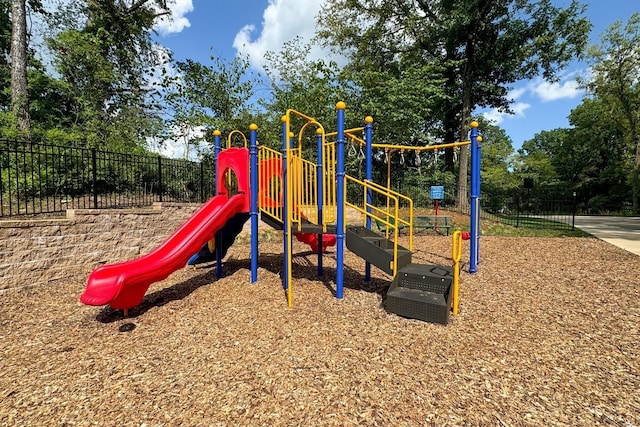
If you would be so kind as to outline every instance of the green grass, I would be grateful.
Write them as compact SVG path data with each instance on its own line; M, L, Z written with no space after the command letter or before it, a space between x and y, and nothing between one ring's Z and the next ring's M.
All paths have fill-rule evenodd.
M525 226L516 227L493 221L487 221L483 220L481 223L482 234L489 236L527 237L587 237L591 235L579 229L564 229L542 228L540 224L537 228L532 228L531 226L523 227Z
M558 224L557 228L551 227L554 223L546 219L527 218L526 222L520 221L518 227L496 220L481 219L481 234L487 236L522 237L587 237L591 235L577 228L572 230L569 226ZM457 216L455 223L455 227L463 231L469 231L469 216Z

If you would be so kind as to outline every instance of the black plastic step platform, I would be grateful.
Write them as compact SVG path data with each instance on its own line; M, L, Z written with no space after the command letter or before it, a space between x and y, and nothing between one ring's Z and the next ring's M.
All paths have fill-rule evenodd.
M297 226L292 227L292 231L296 233L299 232L305 233L322 234L336 234L336 229L335 225L328 225L325 232L322 226L314 224L307 220L303 219L301 221L301 228L299 231ZM277 230L283 230L283 222L277 218L269 214L264 211L261 211L260 216L261 220L273 228ZM279 209L277 214L280 214Z
M394 247L393 242L378 234L362 226L351 226L347 227L346 238L346 245L349 250L382 270L388 274L393 275L392 265L394 254ZM411 252L402 246L398 246L398 270L411 263Z
M386 302L386 307L388 311L404 317L440 324L447 324L449 320L452 294L452 284L453 280L452 267L435 265L409 264L399 271L387 293Z
M264 211L260 211L260 219L265 223L277 230L282 230L283 228L283 222L281 221L277 218L269 214ZM278 214L280 213L279 211Z

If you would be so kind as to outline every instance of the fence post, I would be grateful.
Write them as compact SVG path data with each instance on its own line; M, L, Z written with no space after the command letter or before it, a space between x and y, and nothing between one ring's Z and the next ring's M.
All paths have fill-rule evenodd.
M575 218L577 209L576 196L577 195L575 191L574 191L572 195L573 196L572 217L572 230L575 230Z
M163 203L163 188L162 169L162 163L161 161L162 159L160 155L158 157L158 170L159 190L159 201Z
M520 208L520 195L518 194L516 194L516 222L515 227L518 228L519 226Z
M97 162L96 149L97 148L93 147L91 152L92 154L92 183L93 201L93 205L94 209L98 209L97 194Z
M200 162L200 191L201 203L205 203L204 186L204 160L203 158Z

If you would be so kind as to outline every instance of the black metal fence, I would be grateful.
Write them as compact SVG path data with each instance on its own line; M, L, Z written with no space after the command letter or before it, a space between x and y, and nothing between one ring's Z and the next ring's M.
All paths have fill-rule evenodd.
M203 202L214 194L214 168L211 161L197 162L167 158L157 155L144 155L103 151L93 148L83 148L34 143L0 140L0 217L25 216L63 212L69 208L119 208L148 206L157 201Z
M572 194L559 193L555 191L524 192L517 190L511 193L484 191L480 194L480 208L481 218L499 222L506 225L517 227L543 229L574 229L574 219L579 207L576 202L576 197ZM434 207L434 202L430 198L429 184L425 184L422 188L415 186L402 187L400 192L413 198L415 208L426 207ZM457 206L457 189L455 185L447 185L445 189L443 199L438 202L441 209L454 210L466 213L470 212L469 197L462 206Z
M516 227L543 229L573 229L577 212L576 200L574 195L560 195L515 193L511 195L483 193L480 201L482 218L492 220Z

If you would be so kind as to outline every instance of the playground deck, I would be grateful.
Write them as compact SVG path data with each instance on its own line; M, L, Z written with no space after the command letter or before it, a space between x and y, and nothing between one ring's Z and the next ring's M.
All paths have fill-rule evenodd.
M593 238L507 238L483 237L482 260L477 274L462 273L460 314L446 326L405 319L386 313L380 305L389 279L375 269L373 283L361 287L362 259L348 256L345 265L345 300L330 297L333 284L332 253L325 256L327 279L317 279L315 258L303 244L295 244L294 270L295 306L288 310L280 284L282 240L262 240L258 283L249 284L249 244L233 245L225 265L226 277L216 281L214 269L183 269L152 287L141 305L123 319L121 312L83 305L77 300L91 268L77 270L45 287L0 295L0 425L402 425L640 425L640 398L638 394L640 302L640 257ZM422 262L444 263L450 256L450 237L418 235L415 256Z

